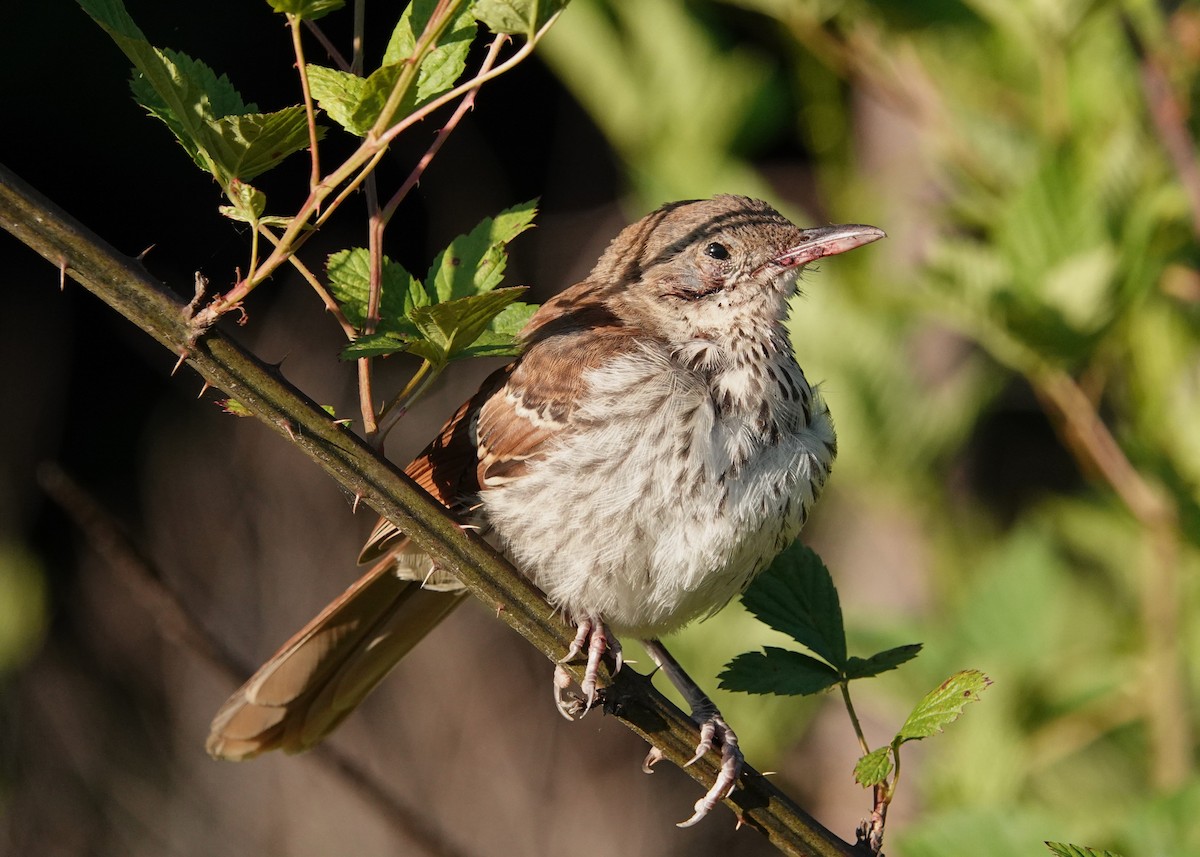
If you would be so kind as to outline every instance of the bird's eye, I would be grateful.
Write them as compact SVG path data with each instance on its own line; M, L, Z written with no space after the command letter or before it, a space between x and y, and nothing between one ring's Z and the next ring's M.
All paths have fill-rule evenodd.
M724 260L728 259L730 254L726 246L720 243L715 242L709 244L705 249L705 254L710 257L717 260Z

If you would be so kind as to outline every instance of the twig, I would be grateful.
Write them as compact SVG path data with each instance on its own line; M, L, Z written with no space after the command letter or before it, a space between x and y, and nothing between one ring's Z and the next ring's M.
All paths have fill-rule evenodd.
M310 19L305 19L304 23L307 29L314 35L334 64L342 71L350 71L351 67L345 58L317 24Z
M300 18L290 12L287 17L292 36L293 47L296 58L296 66L301 86L309 133L311 170L310 175L310 189L315 188L321 179L318 139L315 110L308 77L301 36Z

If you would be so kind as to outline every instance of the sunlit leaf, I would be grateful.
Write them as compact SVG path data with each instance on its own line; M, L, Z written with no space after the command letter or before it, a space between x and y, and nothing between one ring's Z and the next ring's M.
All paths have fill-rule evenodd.
M532 36L556 13L566 5L567 0L477 0L475 7L475 16L494 33L502 33Z
M365 248L352 248L332 254L326 264L330 290L348 320L360 330L366 322L370 288L370 254ZM416 330L409 318L414 308L427 304L427 296L420 283L400 265L384 256L383 261L379 312L380 316L376 332L382 334L392 333L404 337L416 335Z
M854 768L854 777L856 782L865 787L871 787L883 783L891 772L893 768L890 752L890 746L886 745L873 750L860 758Z
M898 743L911 740L918 740L934 735L961 715L966 704L979 700L981 692L991 684L991 680L979 670L967 670L954 674L928 695L914 708L897 734L896 739Z
M349 132L358 136L365 136L372 123L361 124L356 118L356 112L361 104L367 80L357 75L309 63L306 68L311 93L314 99L330 118Z
M439 257L434 260L425 280L427 289L441 302L489 291L502 282L508 256L504 247L517 236L532 226L536 211L537 200L531 200L512 207L491 218L485 218L470 233L456 237Z
M228 194L231 204L227 206L220 206L219 210L223 215L232 219L253 224L258 223L265 209L265 195L251 185L236 179L230 183Z
M426 340L439 351L443 363L461 356L463 351L471 346L500 312L525 292L524 286L497 290L416 308L411 313L410 317ZM421 355L429 359L429 355L422 350Z

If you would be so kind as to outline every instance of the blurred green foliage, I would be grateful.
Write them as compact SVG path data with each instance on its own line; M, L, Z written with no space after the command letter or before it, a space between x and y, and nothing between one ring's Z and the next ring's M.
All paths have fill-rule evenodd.
M798 353L837 417L842 451L815 535L834 572L880 517L899 522L917 549L871 557L867 589L900 606L856 605L843 591L850 629L866 649L923 639L927 649L914 663L856 691L893 718L954 669L977 666L997 681L986 700L905 772L914 819L890 834L887 851L894 856L1036 854L1044 839L1087 843L1135 857L1200 854L1200 781L1195 762L1200 655L1197 579L1200 563L1200 294L1194 104L1200 59L1200 6L1090 0L931 0L902 4L845 0L576 0L543 45L543 55L589 111L624 160L635 208L719 191L796 198L814 177L821 203L796 220L875 222L891 240L806 277L792 326ZM752 756L782 751L805 727L805 702L718 696ZM729 654L781 640L732 608L677 641L698 675L714 674ZM803 175L769 157L781 140L799 143L811 158ZM893 593L892 568L917 566L916 592ZM1016 425L1042 426L1051 443L1029 446ZM846 776L856 753L847 728Z

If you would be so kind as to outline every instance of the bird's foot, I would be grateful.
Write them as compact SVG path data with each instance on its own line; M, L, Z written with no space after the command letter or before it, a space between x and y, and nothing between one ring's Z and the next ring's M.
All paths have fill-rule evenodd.
M556 707L567 720L572 720L587 713L595 703L600 663L605 653L611 653L615 660L615 671L619 671L623 663L623 658L620 643L603 621L586 618L579 621L577 633L566 654L555 667L554 682ZM579 686L583 696L582 700L566 693L571 684L571 677L562 665L583 653L586 648L587 656L584 676Z
M721 753L721 766L716 781L704 796L695 803L693 816L676 826L683 828L693 826L733 792L744 765L744 757L738 745L737 735L725 721L716 707L710 704L693 710L692 718L700 728L700 738L694 755L683 767L689 766L698 761L715 746L719 746ZM654 764L664 757L658 748L652 748L643 764L643 771L650 773Z
M738 745L737 735L727 723L715 705L687 674L658 639L642 640L647 652L681 694L690 706L692 720L699 726L700 736L694 756L683 766L689 766L698 761L715 746L720 746L721 764L716 780L708 791L695 805L693 815L677 826L689 827L697 823L732 793L744 766L744 757ZM661 751L656 748L651 750L642 766L649 773L652 765L662 757Z

